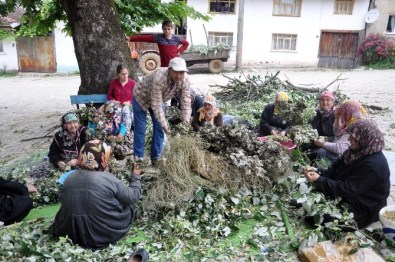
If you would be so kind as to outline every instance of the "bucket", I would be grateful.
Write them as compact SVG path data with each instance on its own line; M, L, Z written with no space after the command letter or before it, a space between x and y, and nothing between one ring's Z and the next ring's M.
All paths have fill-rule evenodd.
M294 142L290 139L287 141L283 141L279 142L280 144L281 145L289 149L290 151L296 148L297 145L293 143ZM258 137L258 139L260 142L264 142L268 140L269 139L265 136L261 137Z
M395 248L395 217L394 220L390 220L386 218L385 218L383 214L387 211L394 211L395 213L395 205L390 205L381 209L379 213L379 218L383 226L382 230L383 230L385 241L388 246Z

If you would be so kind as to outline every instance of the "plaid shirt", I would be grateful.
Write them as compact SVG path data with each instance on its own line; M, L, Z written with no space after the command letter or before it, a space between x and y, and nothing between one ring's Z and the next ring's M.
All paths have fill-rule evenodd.
M165 132L169 132L169 128L161 105L175 96L176 92L181 94L181 111L184 122L190 122L191 111L190 83L186 72L185 75L184 80L178 83L172 83L168 72L168 68L160 68L144 78L142 81L137 84L133 91L133 96L145 112L150 108L152 108L155 117L158 121Z

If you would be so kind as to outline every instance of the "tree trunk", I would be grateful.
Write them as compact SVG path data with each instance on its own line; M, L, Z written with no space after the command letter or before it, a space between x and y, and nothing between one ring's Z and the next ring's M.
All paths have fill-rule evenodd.
M111 81L116 75L116 67L121 64L128 68L131 73L132 63L129 49L127 45L116 8L113 0L63 0L63 4L70 24L76 56L80 71L81 83L78 94L96 94L107 93Z

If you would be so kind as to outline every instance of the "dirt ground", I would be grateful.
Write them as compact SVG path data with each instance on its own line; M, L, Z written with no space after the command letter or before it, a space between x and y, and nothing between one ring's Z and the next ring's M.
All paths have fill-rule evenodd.
M40 150L47 150L51 142L51 138L59 126L61 115L70 110L76 109L70 103L70 95L77 94L80 79L78 75L20 74L14 77L0 77L0 167L5 164L13 162ZM329 87L331 91L338 87L347 95L369 105L376 105L389 108L388 110L369 115L376 120L380 128L385 135L386 149L395 151L395 70L373 70L357 69L348 71L326 70L313 68L307 69L285 69L273 68L251 68L243 70L241 74L273 74L280 70L279 78L283 80L288 78L294 85L322 87L328 85L341 74L340 80ZM223 76L211 74L205 69L191 69L190 76L193 87L204 94L213 89L210 85L227 85L228 79ZM224 74L230 76L237 76L241 73L228 70ZM47 138L37 138L47 136Z

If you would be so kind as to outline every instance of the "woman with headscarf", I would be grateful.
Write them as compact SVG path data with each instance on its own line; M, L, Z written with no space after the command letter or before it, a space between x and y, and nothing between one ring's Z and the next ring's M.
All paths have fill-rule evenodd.
M218 127L223 125L223 119L222 115L220 111L216 106L216 101L215 97L211 95L207 95L204 100L203 106L199 109L194 117L192 122L192 126L195 131L199 131L206 123L210 123L213 125Z
M98 249L106 247L110 244L114 243L124 236L131 228L135 215L133 206L140 198L141 190L140 175L143 171L134 166L127 187L123 182L107 171L111 148L106 143L99 140L93 140L85 144L82 149L78 162L79 169L70 174L64 182L60 194L61 207L55 218L53 226L53 234L56 236L67 236L75 243L87 248Z
M344 152L343 156L335 162L333 166L320 176L317 172L305 171L305 175L309 181L314 182L316 188L322 192L327 196L336 197L342 197L342 202L347 204L350 212L354 212L354 218L357 223L359 228L365 227L379 219L379 212L382 207L386 206L390 188L390 170L386 159L382 152L384 148L384 139L382 134L374 122L367 119L357 121L350 125L346 131L349 135L350 148Z
M291 128L291 124L282 118L280 116L282 108L284 108L288 102L288 94L284 92L278 92L275 97L275 102L270 104L266 105L261 115L260 124L259 136L278 135L285 136L290 132Z
M365 109L358 101L352 100L346 100L341 103L339 107L335 109L335 121L333 125L333 129L335 134L335 138L333 142L325 141L318 139L313 142L318 147L321 149L315 151L316 158L321 158L326 157L333 161L343 154L348 148L350 144L348 140L349 135L346 131L350 124L351 124L358 120L366 118L367 113Z
M50 161L53 165L57 167L61 170L65 170L67 166L72 169L76 167L78 158L79 152L82 147L88 140L88 135L87 128L79 124L79 120L77 115L73 112L69 112L62 116L61 121L61 130L56 133L52 143L49 150L48 157Z
M131 129L133 118L131 107L130 109L133 96L133 90L136 83L133 79L129 78L128 69L122 65L118 65L116 70L117 74L117 77L111 81L109 89L107 93L107 97L110 101L119 103L121 106L120 114L121 122L125 125L127 134Z
M329 141L333 141L335 135L333 131L333 126L335 119L335 114L333 109L335 101L335 97L333 93L329 91L325 91L320 94L319 101L319 107L316 111L316 115L312 121L312 127L318 131L318 135L321 136L327 137Z
M104 127L107 137L108 140L115 140L115 138L122 139L126 136L127 130L127 129L117 114L118 108L116 103L109 101L104 104L103 109L106 119L104 123Z

